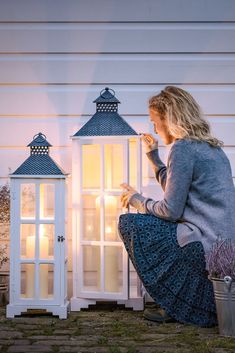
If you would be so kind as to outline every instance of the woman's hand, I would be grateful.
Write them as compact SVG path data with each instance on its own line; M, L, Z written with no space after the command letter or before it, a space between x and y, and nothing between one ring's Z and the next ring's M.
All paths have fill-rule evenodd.
M134 188L129 185L125 183L124 183L120 185L125 191L121 194L121 199L122 207L124 208L128 208L130 199L133 195L138 193Z
M144 143L146 150L146 152L148 152L158 148L158 140L154 138L152 134L149 134L143 133L141 137L141 138Z

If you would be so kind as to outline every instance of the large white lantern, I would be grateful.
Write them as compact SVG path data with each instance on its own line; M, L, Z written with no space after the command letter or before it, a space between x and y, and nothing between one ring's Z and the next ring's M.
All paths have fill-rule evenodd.
M29 145L31 152L29 158L10 176L11 200L10 280L10 301L7 307L7 317L11 318L31 309L42 309L66 319L68 306L67 293L67 265L65 199L65 190L66 176L62 169L55 163L49 155L49 145L44 134L38 133Z
M119 215L123 212L120 202L121 189L120 184L124 182L128 183L141 192L141 146L139 136L118 113L118 101L113 90L105 88L94 102L96 103L96 112L88 122L72 137L73 143L72 169L73 211L73 296L71 300L71 310L77 311L101 300L109 300L124 304L137 310L143 310L143 298L140 281L133 267L129 262L127 253L118 233L117 227Z

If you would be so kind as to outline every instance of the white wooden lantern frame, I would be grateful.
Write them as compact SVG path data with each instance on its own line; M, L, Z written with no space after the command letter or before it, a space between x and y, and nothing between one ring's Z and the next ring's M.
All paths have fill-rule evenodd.
M11 181L11 221L10 264L10 301L7 307L7 317L11 318L24 312L31 309L41 309L53 313L53 315L57 315L62 319L67 318L68 307L69 303L67 299L67 264L68 260L67 253L66 226L66 216L65 197L66 187L65 185L66 179L64 175L14 175L10 175ZM23 184L35 184L36 215L34 219L26 218L21 218L20 211L20 189ZM54 219L46 219L40 218L39 191L40 184L54 184ZM35 254L34 258L21 258L21 251L20 228L21 224L35 224L36 233ZM54 250L52 258L39 258L39 224L54 224ZM52 298L40 298L39 273L39 268L40 264L44 264L53 265L53 294ZM21 264L33 264L35 269L34 288L35 297L29 298L23 298L21 294Z
M101 198L101 205L100 203L101 214L104 214L104 196L120 196L122 192L121 188L118 190L105 190L104 183L104 146L118 144L123 146L123 167L124 175L123 182L129 183L130 178L129 173L129 139L136 139L136 150L137 172L136 178L137 186L137 191L141 192L142 177L141 172L141 144L139 135L132 136L97 136L93 137L85 136L73 136L73 152L72 178L73 229L73 296L71 299L71 310L76 311L95 303L100 300L115 301L128 307L132 307L136 310L143 310L143 304L142 285L137 275L136 291L136 295L131 297L130 293L129 262L128 255L122 241L110 241L104 240L104 221L101 216L101 238L97 241L84 240L82 236L83 206L82 195L99 195ZM122 292L106 292L104 286L104 246L117 246L122 248L123 270L123 288ZM100 188L95 190L88 190L84 191L82 188L82 145L89 145L94 144L100 146L101 156L101 173ZM83 252L82 247L85 245L96 245L100 247L100 271L101 275L100 286L100 290L96 291L90 291L84 290L83 283Z

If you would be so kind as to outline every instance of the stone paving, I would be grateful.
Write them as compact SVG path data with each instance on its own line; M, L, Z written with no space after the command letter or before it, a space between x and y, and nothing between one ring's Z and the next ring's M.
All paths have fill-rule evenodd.
M235 339L222 337L218 335L218 328L200 328L190 325L185 325L177 323L159 324L150 322L143 319L142 312L136 312L109 304L109 306L97 307L79 312L71 312L66 320L61 320L48 314L44 315L27 315L10 319L6 319L5 312L5 308L0 308L0 353L23 353L31 352L38 353L68 353L72 352L81 353L170 353L216 353L235 352Z

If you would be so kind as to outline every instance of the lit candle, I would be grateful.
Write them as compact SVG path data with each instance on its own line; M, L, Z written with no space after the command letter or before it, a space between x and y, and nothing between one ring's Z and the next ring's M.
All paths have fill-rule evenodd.
M105 240L112 241L116 241L116 229L117 209L117 198L113 196L109 195L108 195L104 197L105 205Z
M30 298L34 297L34 264L25 264L26 271L26 275L25 292L26 298ZM27 236L26 241L26 257L27 259L31 259L34 258L35 254L35 235L30 235L32 236Z
M34 286L35 278L34 269L35 265L33 264L26 264L26 298L30 298L34 297ZM47 264L43 264L41 265L40 266L40 273L39 277L40 283L40 297L43 298L47 298L48 296L48 266ZM29 259L33 259L35 256L35 235L31 235L33 236L28 236L26 239L26 258ZM42 236L41 234L40 239L40 258L45 259L49 258L48 257L49 244L49 240L47 236Z
M108 244L105 248L105 267L104 271L105 281L105 291L110 292L118 292L118 262L117 255L118 247L108 246ZM104 196L105 212L105 241L116 241L116 229L117 207L117 197L110 195ZM96 224L100 216L100 197L97 197L96 202Z

